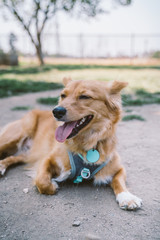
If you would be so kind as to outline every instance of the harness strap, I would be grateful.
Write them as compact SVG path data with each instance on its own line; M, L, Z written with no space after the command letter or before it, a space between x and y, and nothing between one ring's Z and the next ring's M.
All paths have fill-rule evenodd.
M70 159L71 169L71 173L69 177L69 179L73 179L77 177L78 178L74 180L75 183L82 182L83 179L87 179L88 180L92 179L97 172L98 172L105 166L110 162L111 158L111 156L108 158L107 159L104 163L100 164L92 164L92 165L85 163L84 162L81 155L75 155L72 153L68 151L69 159ZM78 165L77 167L75 166Z
M69 179L73 179L76 174L76 167L74 162L72 153L69 151L68 150L69 160L70 158L71 169L71 173L69 177Z
M104 163L103 163L92 173L91 177L92 179L94 175L98 172L105 166L110 162L111 158L110 156Z

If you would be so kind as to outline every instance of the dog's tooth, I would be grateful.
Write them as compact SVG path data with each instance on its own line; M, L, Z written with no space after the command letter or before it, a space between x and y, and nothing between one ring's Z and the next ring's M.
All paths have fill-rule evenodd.
M81 122L83 123L83 121L84 123L86 118L84 118L86 117L82 118Z
M80 122L75 126L78 127L81 125L85 122L87 117L83 117Z
M83 124L84 121L82 119L80 122L80 125Z

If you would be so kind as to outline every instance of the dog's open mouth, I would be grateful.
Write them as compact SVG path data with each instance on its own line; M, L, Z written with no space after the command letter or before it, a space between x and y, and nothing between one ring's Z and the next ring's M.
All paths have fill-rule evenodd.
M61 126L60 126L56 129L55 136L56 140L60 142L64 142L65 140L73 137L78 134L79 131L83 128L88 125L91 120L93 119L93 115L89 115L85 117L84 117L77 121L67 122L66 122Z

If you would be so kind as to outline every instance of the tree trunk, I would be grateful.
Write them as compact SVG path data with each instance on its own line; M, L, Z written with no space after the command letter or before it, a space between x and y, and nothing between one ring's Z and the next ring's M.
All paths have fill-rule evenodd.
M40 65L44 65L43 55L42 50L41 39L41 35L42 31L38 31L38 27L37 30L37 40L38 42L36 46L37 54L40 64Z
M40 63L40 65L44 65L44 63L42 51L41 44L37 44L39 45L36 45L36 51L38 59Z

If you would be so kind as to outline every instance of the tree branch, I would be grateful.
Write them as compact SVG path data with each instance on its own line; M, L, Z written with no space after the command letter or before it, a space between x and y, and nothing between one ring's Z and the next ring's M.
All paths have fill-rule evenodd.
M41 34L44 28L46 22L49 18L48 13L49 15L50 6L51 6L49 2L48 4L45 11L44 10L45 17L44 17L40 31L40 35Z
M34 0L35 6L36 4L35 15L34 15L36 22L36 30L38 34L39 32L39 10L41 9L40 5L40 1Z
M8 5L5 1L4 4L8 9L11 13L13 13L16 18L17 18L22 25L23 27L27 32L30 37L31 40L34 45L36 46L36 42L34 40L29 28L30 24L27 25L29 26L26 25L23 19L18 13L18 12L15 7L15 3L14 5L13 1L11 1L12 5L13 6Z

